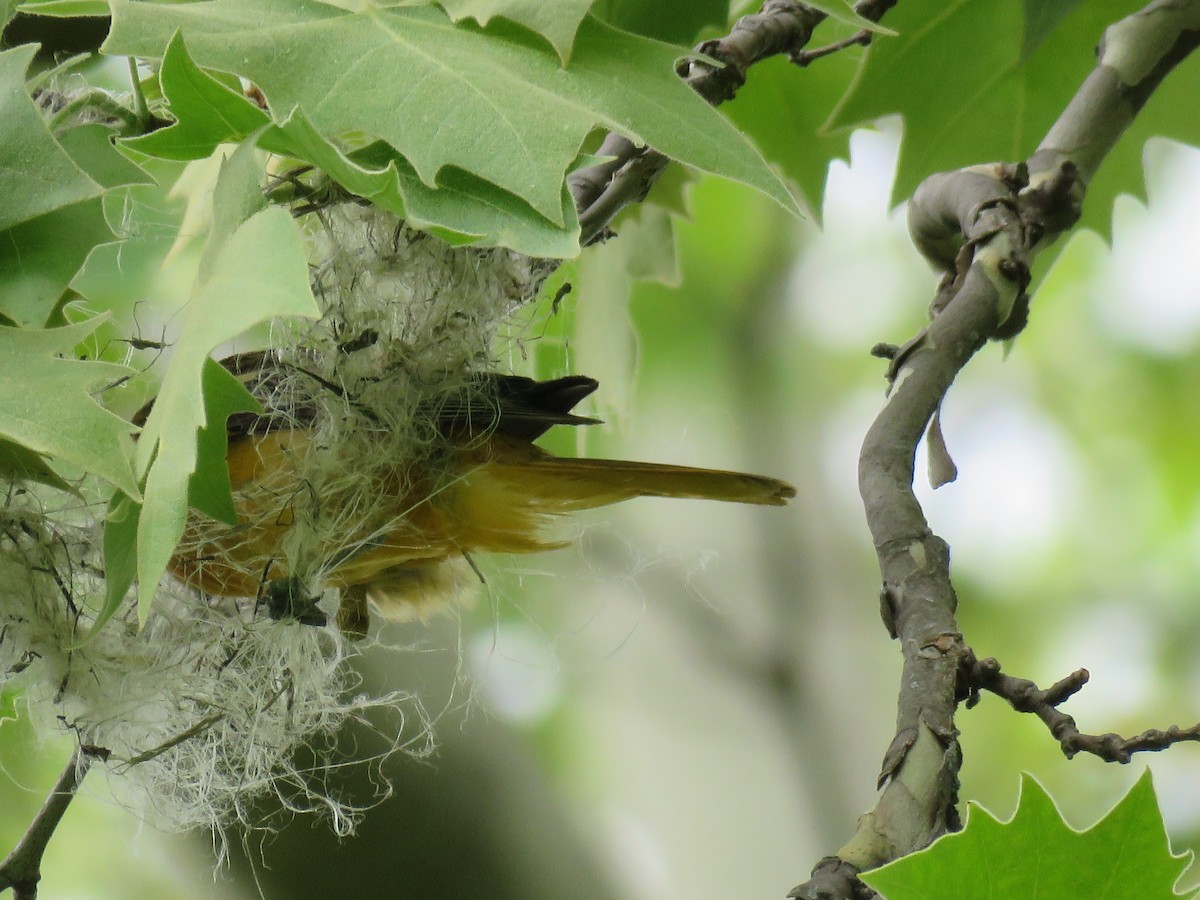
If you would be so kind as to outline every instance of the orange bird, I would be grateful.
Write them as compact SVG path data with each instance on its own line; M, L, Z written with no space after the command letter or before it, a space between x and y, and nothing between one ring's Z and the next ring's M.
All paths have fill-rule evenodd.
M389 619L421 615L462 591L472 578L472 552L532 553L569 544L547 533L557 516L644 496L702 499L779 506L795 495L794 487L775 478L725 471L628 461L558 457L532 443L555 425L588 425L600 421L570 412L599 386L594 379L576 375L541 382L513 375L481 374L428 410L436 436L433 449L422 448L422 461L370 462L375 468L369 511L343 531L343 545L317 547L317 556L326 561L322 584L342 590L339 624L351 635L366 632L368 599ZM213 595L264 597L272 614L314 624L325 623L308 586L287 569L285 547L306 494L297 472L297 462L322 449L312 446L313 431L302 424L313 412L289 410L287 416L235 414L227 421L227 462L239 524L230 528L193 513L170 568L186 584ZM231 372L261 385L287 367L260 354L242 354L222 362ZM351 500L320 497L320 509L334 511Z

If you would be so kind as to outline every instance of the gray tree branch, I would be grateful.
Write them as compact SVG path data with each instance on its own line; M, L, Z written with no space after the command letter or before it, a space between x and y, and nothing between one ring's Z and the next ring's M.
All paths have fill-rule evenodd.
M801 66L831 51L825 47L820 54L802 54L816 27L826 18L825 14L796 0L766 0L759 13L740 18L726 37L701 43L695 51L698 56L682 62L678 73L713 106L732 99L744 82L750 65L769 57L787 52ZM616 132L606 135L595 155L611 158L570 174L567 182L579 215L582 245L587 245L602 236L608 224L622 209L644 198L670 160L650 147L641 147ZM861 0L854 8L863 18L877 22L898 0ZM868 43L870 37L859 34L845 46Z
M885 786L875 808L861 818L855 836L833 857L820 861L811 878L789 894L802 900L850 900L872 895L847 874L847 867L863 871L919 849L947 830L957 827L957 776L961 761L954 716L965 689L958 676L970 654L954 618L957 600L950 577L948 545L932 533L912 489L915 448L956 375L989 339L1014 334L1024 326L1030 265L1037 253L1076 222L1088 180L1164 76L1200 43L1200 0L1157 0L1108 28L1099 46L1097 65L1034 153L1023 164L982 166L933 176L917 189L909 211L914 243L946 273L932 307L931 324L901 348L892 348L891 394L864 440L859 465L860 490L882 573L885 620L901 644L904 666L899 695L897 731L884 759L880 783Z
M18 844L0 864L0 892L11 887L15 900L36 900L41 874L41 862L49 842L76 793L80 783L90 767L92 756L84 750L76 748L43 805Z

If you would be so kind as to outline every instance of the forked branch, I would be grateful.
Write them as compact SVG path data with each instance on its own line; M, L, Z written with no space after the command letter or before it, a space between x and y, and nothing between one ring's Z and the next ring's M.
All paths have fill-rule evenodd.
M980 691L986 691L1005 699L1015 711L1037 715L1058 742L1065 756L1070 759L1079 753L1091 754L1107 762L1128 763L1136 752L1160 751L1179 742L1200 742L1200 724L1185 728L1171 726L1165 730L1151 729L1129 738L1114 733L1090 734L1080 731L1073 717L1057 708L1085 686L1090 676L1086 669L1079 669L1044 690L1039 688L1035 682L1003 673L999 662L993 658L978 660L972 655L966 662L963 673L969 694L966 704L969 709L979 701Z

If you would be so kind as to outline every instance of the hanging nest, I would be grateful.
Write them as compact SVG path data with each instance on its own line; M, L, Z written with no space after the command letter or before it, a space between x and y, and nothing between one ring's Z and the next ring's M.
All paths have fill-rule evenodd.
M340 834L350 831L359 810L336 797L324 774L334 735L349 720L383 707L393 750L429 751L428 722L417 699L408 695L354 696L359 682L346 663L353 649L336 629L300 627L262 615L257 601L198 590L169 575L160 583L148 623L139 630L135 609L128 605L89 641L78 646L104 603L105 586L99 552L102 528L95 508L72 508L72 497L10 484L0 515L0 686L20 696L42 733L69 731L106 768L115 797L160 828L179 829L250 821L250 805L265 794L276 794L288 809L326 811ZM326 574L373 537L395 527L402 514L386 498L419 485L395 483L396 479L438 479L442 464L438 425L449 397L470 404L484 373L497 365L496 335L517 308L534 298L550 266L504 250L461 249L407 228L393 216L370 206L347 203L321 209L309 224L312 282L324 314L315 323L276 322L268 351L244 358L247 378L266 413L230 424L270 436L303 431L282 474L262 478L234 497L240 512L254 514L234 530L192 513L176 560L196 559L216 541L235 545L266 523L288 522L275 565L319 599ZM258 561L239 568L236 552L218 561L256 587L273 577ZM471 573L451 568L456 584L438 586L442 594L459 594ZM420 720L415 737L404 739L406 711ZM297 750L312 747L316 758L299 768Z

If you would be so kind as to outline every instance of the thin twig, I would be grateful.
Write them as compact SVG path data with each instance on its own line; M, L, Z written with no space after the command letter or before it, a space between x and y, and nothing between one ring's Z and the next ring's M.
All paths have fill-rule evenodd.
M41 875L41 862L49 842L76 793L80 783L90 767L93 755L84 749L77 747L40 810L31 823L22 839L0 865L0 891L12 887L14 900L35 900Z
M815 60L829 56L835 53L853 46L866 46L870 44L872 39L872 33L865 28L842 40L811 50L802 50L789 54L791 61L801 67L806 67Z
M1087 669L1079 669L1043 691L1035 682L1002 673L1000 663L993 658L978 660L971 658L965 668L966 683L970 694L967 703L968 707L975 705L979 691L987 691L1004 699L1018 712L1034 714L1041 720L1059 743L1065 757L1070 758L1081 752L1093 755L1107 762L1127 764L1135 752L1156 752L1178 743L1200 741L1200 723L1187 729L1172 725L1166 730L1150 729L1127 739L1116 733L1090 734L1081 732L1073 717L1056 708L1088 683L1089 675Z
M158 745L122 762L121 770L127 769L160 756L168 750L202 733L223 719L226 714L222 711L205 717L192 725Z

